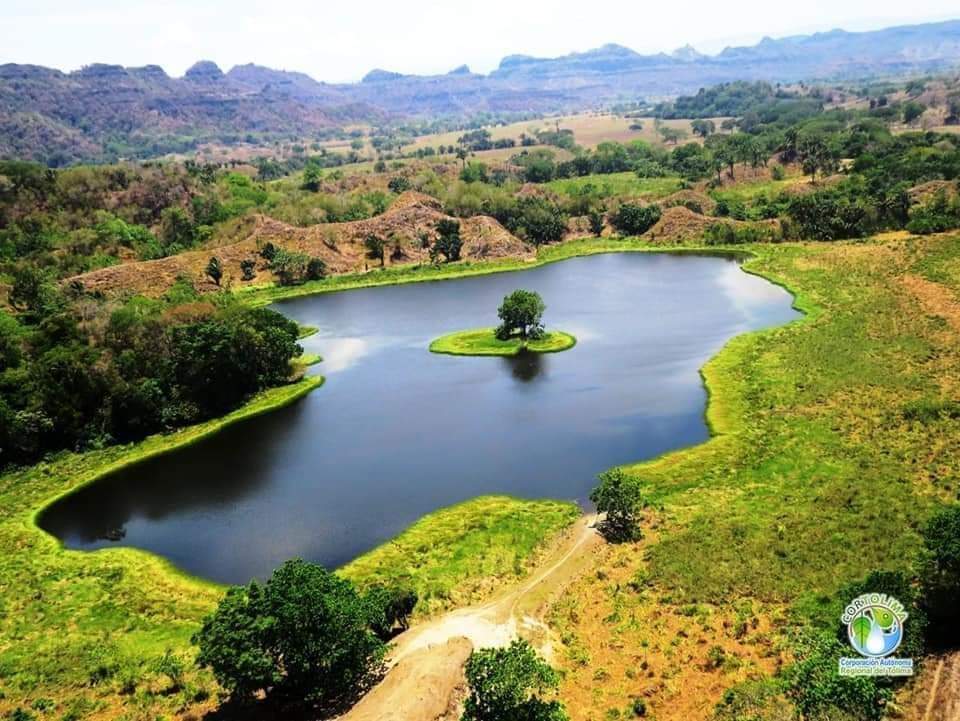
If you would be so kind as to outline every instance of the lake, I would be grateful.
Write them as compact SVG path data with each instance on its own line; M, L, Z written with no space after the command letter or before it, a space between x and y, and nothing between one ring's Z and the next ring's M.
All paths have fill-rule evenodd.
M265 576L286 559L299 556L334 568L387 540L430 511L483 494L585 501L598 472L614 465L641 460L706 440L705 391L697 370L731 338L746 331L782 324L798 316L786 290L743 272L733 258L687 255L623 253L577 258L524 271L325 294L279 302L273 307L299 322L320 327L320 333L303 341L306 353L319 353L325 360L311 370L326 376L326 384L292 406L237 424L193 446L124 469L55 503L41 518L41 526L76 550L128 545L154 551L189 572L221 582L238 583ZM575 334L578 346L560 354L509 358L442 356L427 352L431 339L459 329L496 325L496 310L504 295L517 288L536 290L546 301L545 325Z

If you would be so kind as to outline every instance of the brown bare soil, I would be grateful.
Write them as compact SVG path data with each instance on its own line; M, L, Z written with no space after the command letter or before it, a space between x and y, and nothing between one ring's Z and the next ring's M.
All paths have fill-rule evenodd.
M235 235L243 239L213 248L193 251L157 260L126 263L86 273L70 279L80 281L88 291L107 294L136 293L154 297L162 295L180 276L189 279L200 290L209 291L217 288L204 274L211 256L219 257L223 268L222 286L240 287L277 280L258 251L266 244L320 258L326 263L328 272L336 274L362 271L379 265L381 261L368 259L364 242L369 235L378 235L387 241L386 266L428 262L429 250L423 247L423 236L431 243L436 237L435 227L440 220L447 218L434 198L414 192L408 192L401 195L384 215L360 221L323 224L301 228L261 215L252 216L238 226ZM466 259L531 258L535 254L533 248L511 234L492 218L480 216L461 220L461 235L464 242L462 257ZM240 263L244 258L256 261L256 277L248 282L242 279Z
M689 203L698 205L702 210L704 215L711 215L715 209L717 204L715 200L705 193L694 190L681 190L662 199L657 203L663 208L668 208L678 206L684 206Z
M955 652L949 654L927 658L924 662L924 671L914 682L900 700L901 717L909 721L960 721L960 653Z
M674 244L686 241L700 239L709 227L718 223L734 224L736 221L723 220L698 214L686 207L678 205L664 210L660 219L643 237L652 243L665 244Z
M916 204L922 204L928 202L941 191L945 193L948 199L954 198L958 193L958 188L955 182L943 180L933 180L913 187L909 189L908 193L911 203Z

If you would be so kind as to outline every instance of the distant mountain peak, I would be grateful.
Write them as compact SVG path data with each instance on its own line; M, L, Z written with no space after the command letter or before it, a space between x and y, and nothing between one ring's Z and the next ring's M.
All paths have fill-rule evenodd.
M202 60L197 62L188 69L183 78L195 81L213 81L222 79L224 75L222 71L217 64L212 61L206 60Z
M692 45L688 44L673 51L670 56L678 60L691 61L700 60L708 56L698 52Z
M448 75L452 76L465 75L470 75L471 71L468 65L463 64L449 71Z
M378 68L376 68L367 73L360 82L365 83L386 82L404 78L403 74Z

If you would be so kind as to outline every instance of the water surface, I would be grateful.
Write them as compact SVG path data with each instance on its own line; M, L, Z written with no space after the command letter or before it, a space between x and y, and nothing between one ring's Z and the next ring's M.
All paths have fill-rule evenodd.
M264 576L286 559L300 556L335 568L384 541L434 509L484 494L504 493L527 498L548 497L584 501L600 470L706 440L705 393L697 370L733 335L794 319L790 296L778 286L744 273L731 258L665 254L610 254L568 260L522 272L334 293L282 301L274 307L302 323L319 327L321 332L303 342L307 353L320 353L325 361L313 369L327 377L326 385L290 407L236 425L194 446L127 468L58 502L41 518L41 525L73 548L92 549L121 544L148 549L201 576L232 584ZM578 346L561 354L509 358L436 356L426 350L431 339L456 330L494 324L502 296L519 287L539 291L547 302L546 325L575 334Z

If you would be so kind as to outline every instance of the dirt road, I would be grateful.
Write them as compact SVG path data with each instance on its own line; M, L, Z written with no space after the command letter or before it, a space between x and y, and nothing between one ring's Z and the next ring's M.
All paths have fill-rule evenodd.
M552 635L542 619L552 601L590 562L590 550L603 542L595 529L596 516L588 516L578 522L553 554L526 580L482 605L460 609L414 627L396 638L388 662L389 668L383 680L362 699L341 721L451 721L459 717L459 707L465 694L463 667L473 648L506 646L515 638L525 638L549 659L553 653Z
M903 710L902 717L911 721L960 721L960 651L926 659L921 677L917 680L918 686L914 689Z

